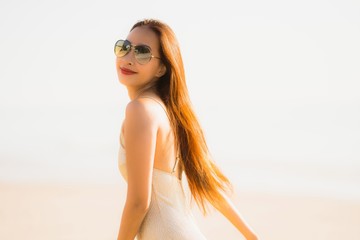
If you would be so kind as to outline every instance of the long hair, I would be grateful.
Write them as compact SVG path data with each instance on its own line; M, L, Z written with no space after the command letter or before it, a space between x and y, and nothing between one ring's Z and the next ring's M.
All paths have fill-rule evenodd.
M231 185L228 179L215 164L210 155L203 131L193 110L189 96L185 78L185 72L179 45L175 35L171 28L166 24L160 21L152 19L146 19L136 23L130 30L139 27L146 27L152 30L158 36L160 45L160 56L164 65L166 66L166 73L157 81L156 88L158 94L166 106L174 133L176 147L180 150L180 159L186 175L190 191L197 204L205 215L207 212L207 202L210 202L213 206L218 206L220 202L225 201L222 194L228 190L231 190Z

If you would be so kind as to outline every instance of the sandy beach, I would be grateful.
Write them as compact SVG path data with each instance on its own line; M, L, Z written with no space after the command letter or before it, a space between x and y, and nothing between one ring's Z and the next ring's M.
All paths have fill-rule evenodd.
M125 197L125 184L39 184L7 183L1 182L0 187L0 239L9 240L31 239L44 240L69 240L73 239L94 240L107 240L116 239L120 217ZM360 239L360 202L307 196L287 195L272 193L241 191L241 189L235 189L236 193L233 200L246 220L256 231L262 240L299 240L308 239L325 240L351 239L355 240ZM204 219L195 208L194 213L203 232L209 240L228 239L245 239L220 214L213 212Z

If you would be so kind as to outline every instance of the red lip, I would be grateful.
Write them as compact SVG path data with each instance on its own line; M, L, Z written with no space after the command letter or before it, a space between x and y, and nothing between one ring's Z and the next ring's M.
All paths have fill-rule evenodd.
M122 74L126 75L130 75L135 74L137 73L129 69L121 67L120 69Z

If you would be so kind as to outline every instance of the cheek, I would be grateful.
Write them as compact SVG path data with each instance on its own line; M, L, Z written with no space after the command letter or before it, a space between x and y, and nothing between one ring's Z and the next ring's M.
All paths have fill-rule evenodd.
M122 58L120 58L116 57L115 60L115 64L117 68L119 68L123 62Z
M151 63L153 64L149 63L146 65L141 66L143 67L144 74L145 72L149 78L154 78L158 72L159 70L159 66L157 64Z
M116 71L119 77L120 77L120 70L121 62L118 57L117 59L116 57L115 61L115 65Z
M152 68L148 68L150 69L147 69L143 71L139 74L139 76L141 79L141 81L148 82L154 80L155 77L156 79L156 71Z

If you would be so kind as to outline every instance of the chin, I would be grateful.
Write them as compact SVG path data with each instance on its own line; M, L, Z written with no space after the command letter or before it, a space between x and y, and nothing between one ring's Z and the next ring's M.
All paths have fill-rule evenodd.
M125 86L128 86L129 84L127 81L122 78L118 78L119 83Z
M118 80L120 84L124 85L126 87L130 87L135 86L134 81L129 79L127 79L121 76L119 76Z
M119 71L118 73L117 76L118 74L118 79L119 83L126 85L129 84L130 80L125 76L125 78Z

